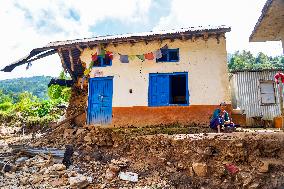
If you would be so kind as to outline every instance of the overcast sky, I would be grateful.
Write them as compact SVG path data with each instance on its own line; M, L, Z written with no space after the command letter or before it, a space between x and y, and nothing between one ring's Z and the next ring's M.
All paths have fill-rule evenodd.
M261 10L266 0L171 0L64 0L0 0L0 22L1 26L0 45L1 54L0 69L26 55L34 48L40 47L45 45L51 41L82 38L99 35L116 34L176 28L195 26L211 26L226 25L232 27L232 31L227 34L227 52L232 53L238 50L249 50L256 54L261 51L272 56L281 55L282 49L280 42L253 43L249 43L248 39L261 13ZM57 76L61 70L61 66L58 54L39 60L33 63L30 69L26 71L25 66L22 66L9 73L0 72L0 79L38 75L44 75Z

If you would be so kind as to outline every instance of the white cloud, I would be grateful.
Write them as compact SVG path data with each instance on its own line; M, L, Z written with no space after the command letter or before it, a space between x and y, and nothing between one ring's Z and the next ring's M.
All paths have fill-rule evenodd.
M37 0L1 0L0 13L0 22L1 26L0 35L1 46L0 44L1 56L0 68L17 60L25 55L34 48L43 46L51 41L90 37L97 34L89 32L89 28L106 19L110 19L134 25L138 23L142 26L151 22L151 16L158 14L154 11L150 12L150 7L154 5L158 9L157 5L171 6L169 15L161 18L159 24L153 29L158 29L183 27L205 25L219 25L224 24L232 26L232 32L228 33L227 38L227 48L229 53L239 49L246 49L255 52L262 51L271 55L281 54L281 47L280 43L248 43L248 38L259 16L265 0L241 0L237 1L233 0L172 0L170 5L166 4L162 1L158 3L154 0L106 0L102 1L98 0ZM57 55L54 55L34 62L32 68L26 71L24 66L17 68L11 73L6 73L0 72L0 79L38 75L58 75L61 69L60 61ZM159 7L164 10L165 7ZM73 18L70 11L72 10Z
M63 40L77 38L90 37L95 34L89 31L90 26L94 25L98 22L106 18L115 19L128 23L141 22L145 21L145 15L148 15L149 8L151 4L151 0L113 0L97 1L93 0L85 1L71 0L67 1L59 0L2 0L0 8L0 19L1 29L0 38L1 44L0 48L2 57L1 56L0 68L17 60L25 55L34 48L44 46L50 41ZM35 75L51 75L56 76L61 70L60 60L56 54L52 56L36 61L30 69L26 71L24 66L19 67L10 73L6 73L0 72L0 79L19 77L23 77ZM70 10L73 10L80 19L75 19L70 16Z
M261 9L267 0L241 0L237 1L231 0L217 0L213 1L207 0L173 0L171 6L171 11L169 15L160 19L160 22L155 29L170 29L170 28L206 25L227 25L232 27L232 31L227 34L227 48L228 52L232 53L237 50L247 49L251 51L255 54L261 51L269 55L281 55L282 53L281 42L251 43L248 42L249 37L261 13Z

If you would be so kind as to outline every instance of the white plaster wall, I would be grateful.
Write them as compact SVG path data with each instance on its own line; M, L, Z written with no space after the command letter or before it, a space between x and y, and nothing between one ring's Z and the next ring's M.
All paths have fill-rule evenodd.
M220 43L218 45L216 38L209 38L207 42L200 38L193 42L189 40L184 41L178 40L173 41L175 42L167 41L160 42L156 41L146 44L144 42L136 43L132 46L129 44L123 44L115 47L110 45L105 48L108 50L117 53L131 55L141 54L157 50L167 44L169 48L179 48L180 61L176 63L169 62L157 63L155 60L151 61L146 60L143 62L137 58L129 63L121 63L119 59L119 55L115 55L113 61L112 66L107 67L93 68L90 76L94 77L95 71L102 71L104 76L114 76L114 82L113 107L147 106L148 106L148 93L149 73L161 73L184 72L188 72L188 85L190 97L190 105L216 105L223 101L230 103L230 99L229 84L227 70L227 57L225 40L222 36L220 39ZM96 52L95 47L93 50L89 49L84 50L81 55L81 60L87 64L91 63L91 54ZM133 94L129 93L129 89L133 89Z

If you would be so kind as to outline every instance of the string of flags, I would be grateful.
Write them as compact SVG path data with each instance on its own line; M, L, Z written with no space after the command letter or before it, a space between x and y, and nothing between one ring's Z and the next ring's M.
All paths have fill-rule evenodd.
M129 60L132 61L136 58L137 58L143 62L143 61L147 60L151 60L158 59L162 57L162 53L161 49L167 49L168 47L166 44L165 46L159 49L152 52L148 52L144 54L133 55L129 55L121 54L118 53L120 57L119 59L121 63L129 63Z
M99 57L105 58L106 59L113 60L114 55L119 55L119 59L121 63L129 63L129 61L133 61L136 57L137 58L143 62L146 60L151 60L158 59L162 58L162 49L168 49L167 43L166 45L161 48L151 52L143 53L145 54L127 55L109 51L101 47L98 48L96 53L92 54L91 55L91 63L90 63L88 68L84 70L84 76L86 76L86 77L90 74L91 70L95 63L95 62L99 60Z
M94 62L98 60L98 57L102 57L108 59L113 60L113 58L114 54L118 54L120 56L119 59L121 63L129 63L129 61L133 61L136 57L137 58L143 62L143 61L147 60L151 60L158 59L162 57L162 53L161 49L168 49L168 46L166 45L161 48L157 50L150 52L145 53L143 54L129 55L112 52L106 50L101 47L100 47L96 53L91 55L92 62Z

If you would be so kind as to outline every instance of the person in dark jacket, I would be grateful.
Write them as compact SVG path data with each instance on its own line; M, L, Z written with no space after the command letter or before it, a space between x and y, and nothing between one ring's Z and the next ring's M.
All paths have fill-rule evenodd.
M234 127L234 124L230 119L228 112L225 110L227 105L225 102L221 102L223 103L220 103L220 107L214 110L213 116L212 117L210 121L210 128L211 128L215 130L219 133L221 132L221 128L224 126L225 127Z

